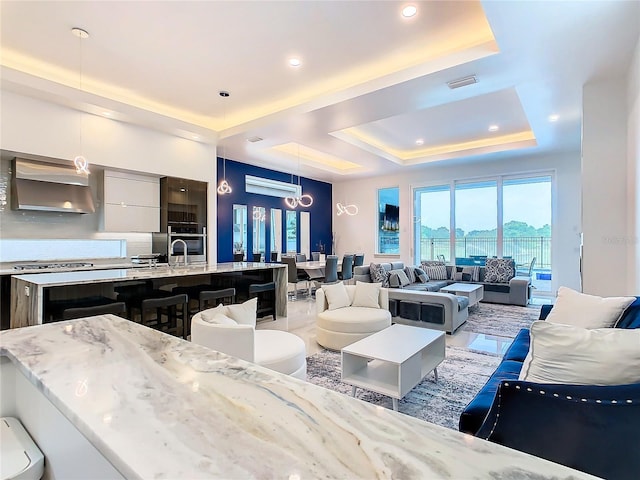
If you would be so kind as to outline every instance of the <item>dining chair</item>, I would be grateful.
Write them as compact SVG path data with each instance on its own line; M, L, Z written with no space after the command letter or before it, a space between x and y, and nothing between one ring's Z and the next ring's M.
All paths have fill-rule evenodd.
M334 283L338 282L337 266L338 262L338 257L334 255L330 255L326 257L325 272L325 276L321 283L325 284Z
M353 268L354 254L345 254L343 257L341 270L338 274L338 278L343 281L353 279Z
M277 262L278 262L278 258L279 252L275 251L271 251L270 254L270 261L274 263Z
M363 253L356 253L354 257L353 267L359 266L361 266L364 264L364 260L365 254Z
M320 259L320 252L311 252L312 260L315 261L319 261Z
M306 254L302 253L298 253L300 254L296 254L295 257L296 262L306 262L307 260Z
M234 253L233 256L233 261L236 262L242 262L244 259L244 253Z
M307 282L307 290L309 285L308 282L309 278L306 272L299 272L296 263L297 263L295 257L283 256L282 261L287 265L288 271L288 284L293 284L294 286L293 299L297 299L297 284L302 281Z
M262 253L260 252L254 252L253 254L252 261L254 262L258 262L258 263L262 262Z

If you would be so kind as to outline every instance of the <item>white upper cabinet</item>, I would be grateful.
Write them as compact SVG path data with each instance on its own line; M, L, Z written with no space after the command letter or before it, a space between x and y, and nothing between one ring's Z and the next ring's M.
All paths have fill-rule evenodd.
M160 182L158 177L104 170L104 230L118 232L160 232Z

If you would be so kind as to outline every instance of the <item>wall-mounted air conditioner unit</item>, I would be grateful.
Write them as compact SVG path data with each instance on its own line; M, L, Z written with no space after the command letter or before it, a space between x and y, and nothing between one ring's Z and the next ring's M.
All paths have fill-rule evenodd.
M299 197L301 194L301 187L295 184L262 178L249 175L245 175L245 190L247 193L251 193L279 197L283 198L290 197Z

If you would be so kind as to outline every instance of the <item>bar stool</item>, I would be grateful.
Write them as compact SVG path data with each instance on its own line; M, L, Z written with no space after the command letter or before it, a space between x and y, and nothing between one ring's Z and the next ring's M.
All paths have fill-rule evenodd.
M171 295L187 294L189 301L189 314L192 315L200 311L200 306L199 297L201 292L211 290L212 286L208 284L199 284L201 285L185 286L180 286L174 287L171 291Z
M240 262L244 261L244 253L234 253L233 256L233 261L236 262Z
M260 252L255 252L252 257L252 261L255 262L259 263L262 262L262 253Z
M102 296L93 296L74 299L54 300L46 302L45 307L45 323L66 319L63 314L68 310L79 308L83 308L103 306L107 306L116 302L113 299Z
M189 335L187 322L188 314L188 297L185 293L162 298L151 298L142 300L141 305L141 323L152 328L176 335L178 331L178 318L181 313L182 329L182 335L185 340ZM167 320L163 323L163 317Z
M208 306L212 303L214 307L220 303L226 305L235 303L235 295L236 293L235 288L226 288L228 289L216 290L209 290L201 291L199 295L199 307L200 311L210 307ZM222 300L219 302L216 300Z
M143 299L152 298L158 298L170 296L171 292L159 290L153 288L153 282L150 280L145 280L143 281L129 282L114 286L114 290L117 294L117 301L124 301L127 307L127 316L130 320L135 321L135 312L141 310L141 303Z
M126 304L123 302L114 302L109 304L86 307L78 307L68 308L63 311L63 320L69 320L98 315L109 314L114 314L122 317L126 316Z
M262 284L249 284L249 299L257 297L258 301L257 306L257 318L260 318L268 316L272 316L274 321L276 320L276 311L275 306L276 302L275 291L275 281Z

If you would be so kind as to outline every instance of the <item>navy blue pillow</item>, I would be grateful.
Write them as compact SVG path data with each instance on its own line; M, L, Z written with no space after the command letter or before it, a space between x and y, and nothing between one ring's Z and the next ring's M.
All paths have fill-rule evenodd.
M615 327L617 328L634 329L640 328L640 297L636 297L636 299L625 311L620 319L617 323Z

